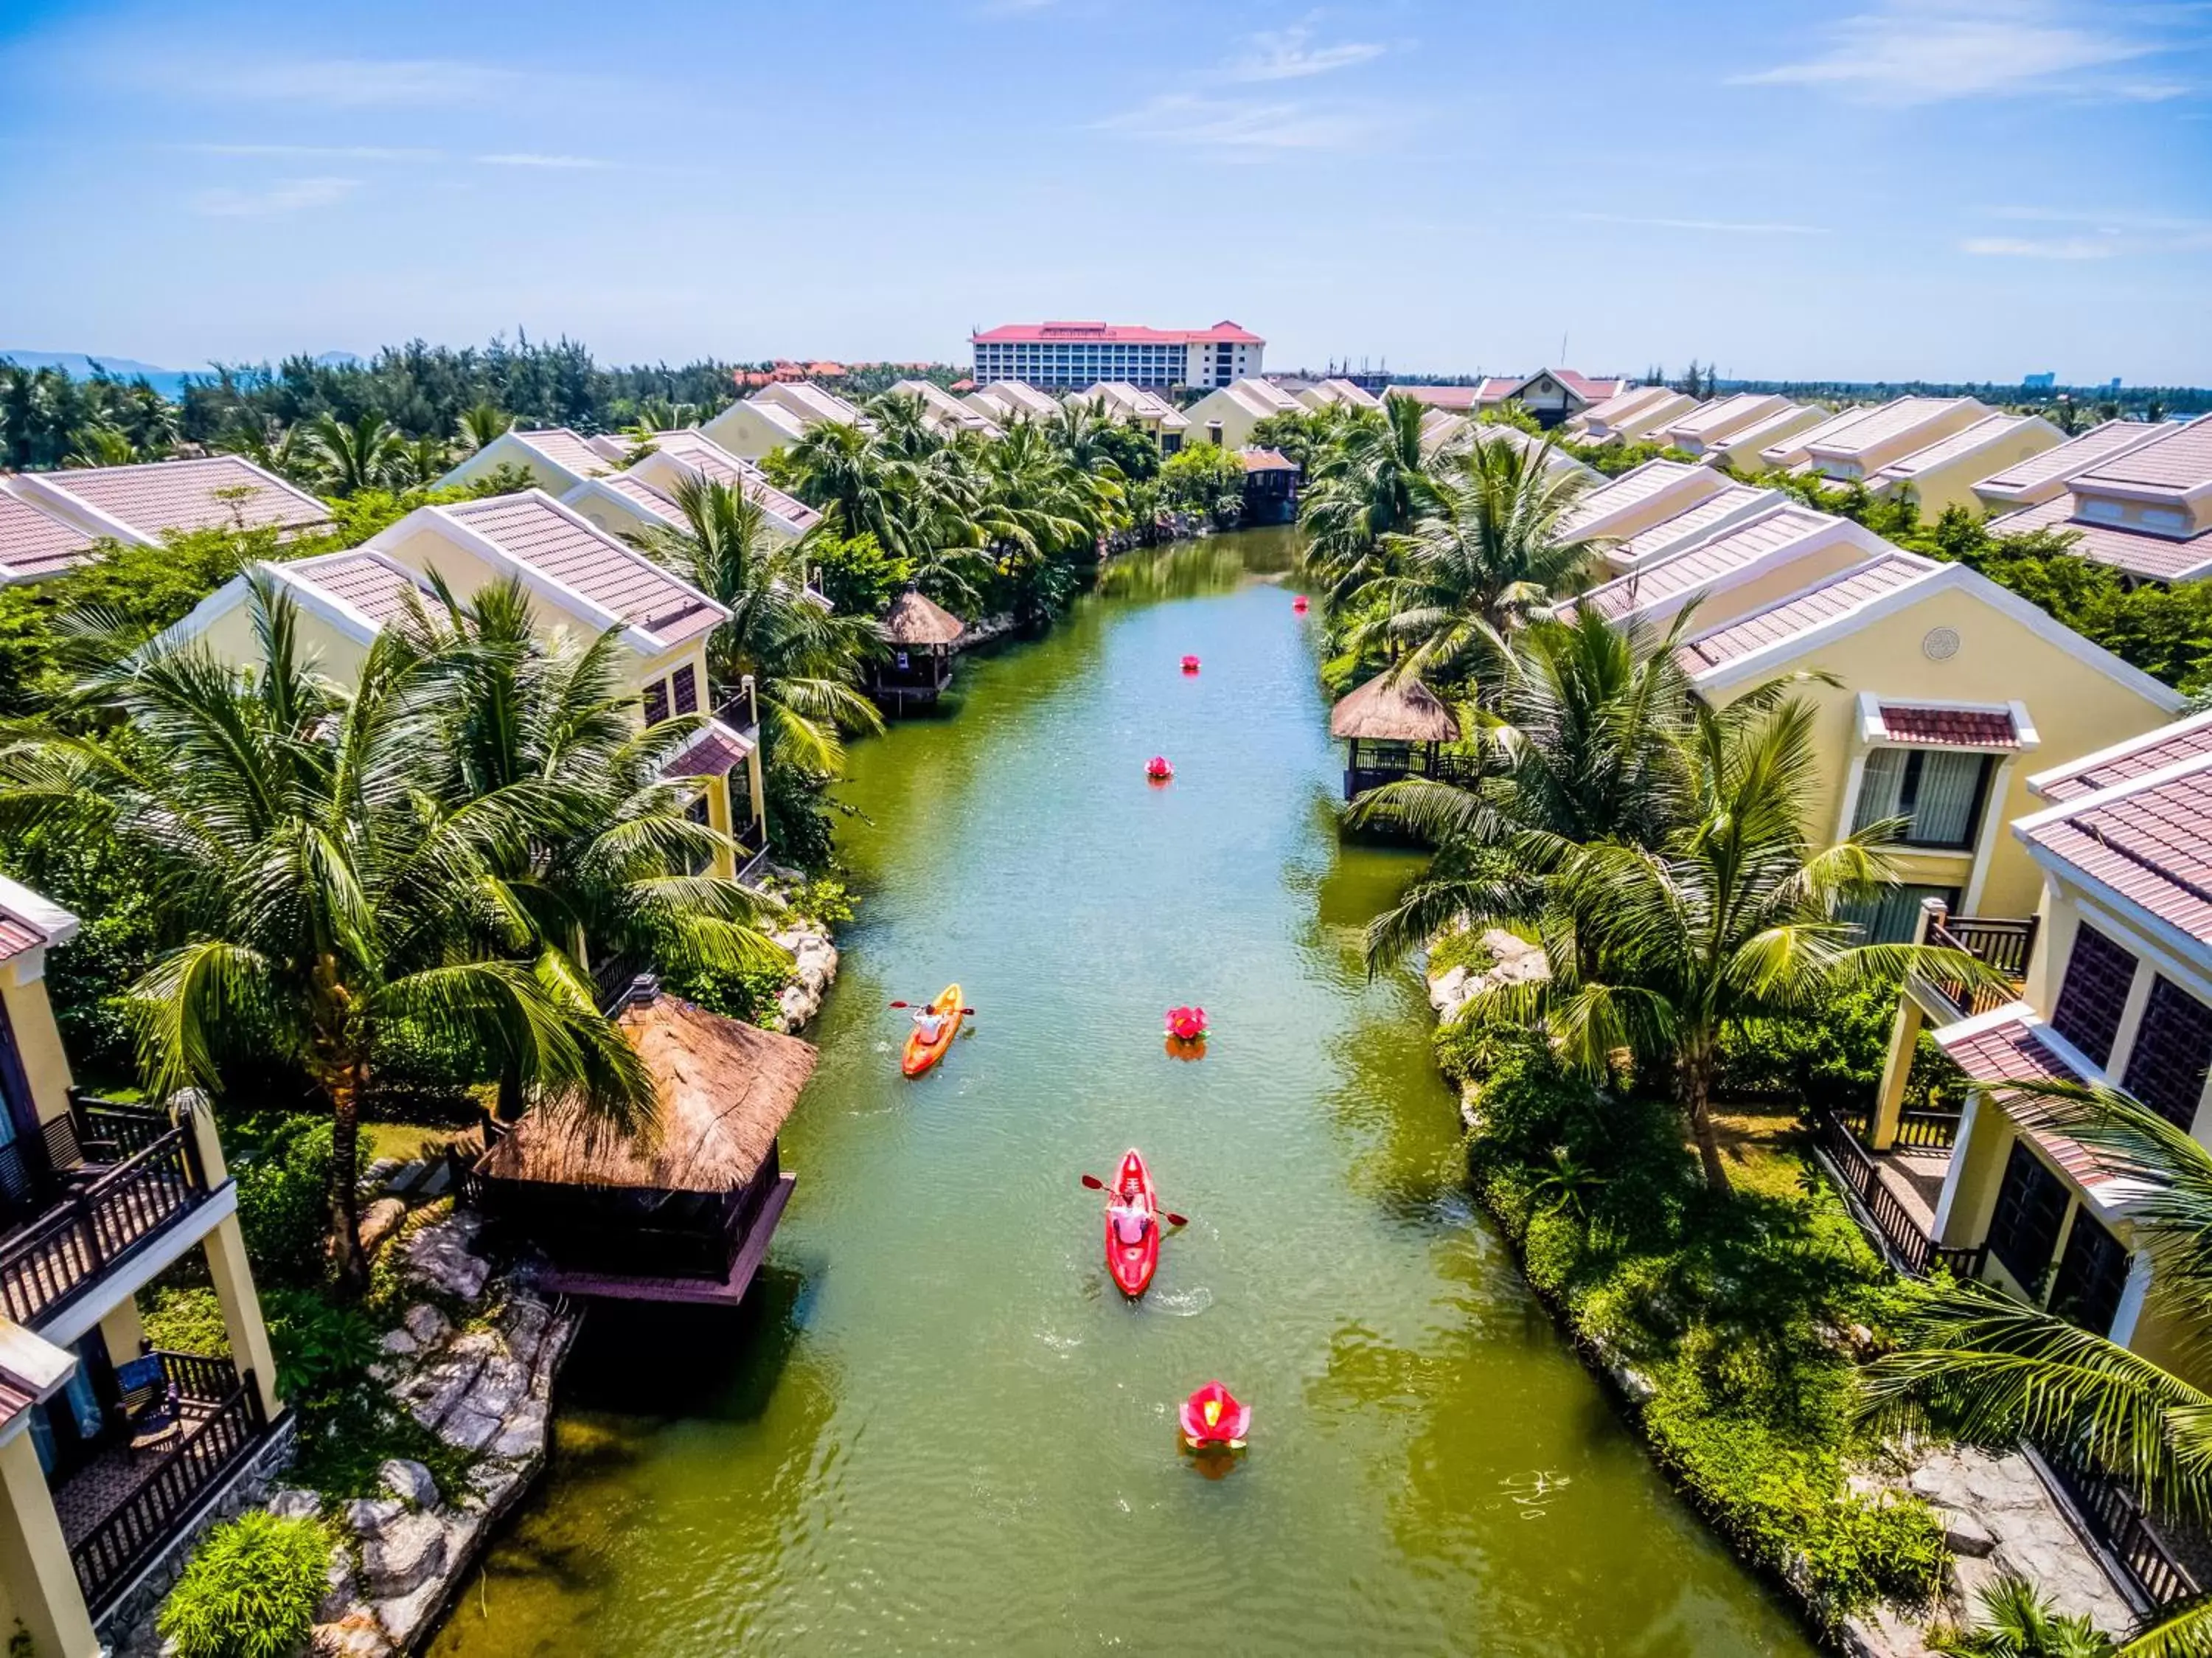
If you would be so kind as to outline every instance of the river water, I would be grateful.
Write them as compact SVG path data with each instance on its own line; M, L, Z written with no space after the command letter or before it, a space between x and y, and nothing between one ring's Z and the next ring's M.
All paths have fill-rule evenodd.
M753 1653L1805 1655L1813 1650L1786 1611L1675 1500L1534 1301L1465 1192L1454 1108L1428 1058L1429 1012L1411 976L1364 973L1358 930L1416 868L1407 854L1339 845L1331 809L1339 783L1308 626L1259 570L1287 557L1285 532L1256 532L1170 554L1143 591L1091 600L1046 640L961 664L957 707L854 749L841 841L864 900L817 1039L823 1063L782 1141L799 1185L763 1276L736 1315L596 1309L562 1384L552 1464L542 1487L462 1592L433 1650L447 1658ZM1190 1216L1141 1304L1126 1304L1103 1273L1098 1201L1077 1183L1137 1144L1167 1204ZM1216 1375L1255 1407L1249 1453L1224 1478L1208 1478L1177 1450L1172 1411L1185 1393ZM956 978L977 1011L973 1034L919 1082L897 1076L891 998L921 999ZM1200 1003L1215 1034L1200 1062L1163 1053L1163 1009ZM1142 765L1156 752L1176 765L1171 786L1148 788Z

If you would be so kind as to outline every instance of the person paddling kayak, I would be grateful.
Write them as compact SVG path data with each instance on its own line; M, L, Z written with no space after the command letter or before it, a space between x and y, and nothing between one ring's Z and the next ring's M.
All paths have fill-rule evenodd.
M933 1044L938 1040L946 1021L945 1016L936 1010L934 1007L926 1007L913 1013L913 1020L925 1044Z
M1129 1192L1108 1208L1117 1241L1126 1246L1135 1247L1141 1244L1152 1222L1152 1215L1146 1206L1140 1192Z

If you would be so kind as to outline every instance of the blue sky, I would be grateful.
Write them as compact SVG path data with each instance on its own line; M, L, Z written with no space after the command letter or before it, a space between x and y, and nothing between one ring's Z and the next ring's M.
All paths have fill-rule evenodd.
M1732 0L1378 0L1323 8L1248 0L734 0L270 6L0 0L0 347L103 352L179 367L423 338L459 344L517 329L580 338L608 361L782 356L960 359L970 326L1065 316L1192 326L1231 317L1268 338L1270 368L1361 357L1407 369L1518 371L1558 357L1596 372L1701 359L1747 376L2061 377L2212 383L2212 4L2024 0L1848 0L1820 5Z

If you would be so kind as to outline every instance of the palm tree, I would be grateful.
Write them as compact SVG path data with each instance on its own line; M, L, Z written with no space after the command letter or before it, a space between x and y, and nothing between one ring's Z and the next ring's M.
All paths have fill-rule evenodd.
M514 429L516 419L489 401L481 401L461 412L459 421L460 440L472 454Z
M1916 1423L1932 1407L1960 1437L1984 1443L2020 1439L2065 1447L2128 1484L2148 1509L2200 1528L2212 1527L2212 1392L2059 1315L1970 1280L1929 1289L1901 1332L1899 1350L1877 1360L1866 1375L1866 1411L1893 1426ZM2136 1196L2129 1201L2134 1244L2151 1255L2158 1305L2181 1332L2180 1350L2196 1353L2212 1328L2212 1152L2182 1129L2117 1091L2025 1082L2002 1085L2006 1095L2027 1096L2054 1129L2085 1144ZM2179 1658L2212 1650L2212 1596L2202 1596L2161 1612L2118 1649L2123 1658Z
M708 672L720 692L732 692L744 675L752 676L767 759L785 759L818 776L833 775L842 766L842 733L881 731L881 716L858 687L859 665L878 649L870 618L834 613L805 587L805 557L799 544L778 546L769 537L759 503L723 482L692 476L678 480L673 494L685 521L684 530L657 530L645 543L649 552L732 611L731 619L717 628L708 642Z
M833 517L840 533L848 538L872 533L888 553L896 552L890 519L892 509L879 455L859 426L824 421L810 428L789 450L789 462L797 478L799 497Z
M1385 538L1389 574L1378 576L1351 594L1348 609L1368 616L1352 628L1348 643L1358 650L1382 643L1395 659L1392 672L1459 678L1474 655L1504 655L1504 636L1573 582L1589 563L1589 550L1560 537L1560 521L1583 485L1580 476L1551 470L1552 448L1480 440L1446 457L1425 482L1429 504L1410 528Z
M699 425L702 411L697 404L674 401L656 394L639 401L632 421L623 429L623 434L641 442L661 432Z
M2116 1646L2086 1615L2069 1616L2058 1612L2027 1578L2007 1570L1981 1590L1982 1615L1976 1628L1935 1642L1932 1649L1950 1658L2112 1658Z
M443 440L433 437L422 437L406 441L395 454L386 482L414 487L428 487L450 469L453 460L450 446Z
M929 419L927 406L920 395L893 391L881 394L868 405L868 412L876 427L875 442L878 452L895 460L921 460L943 447L945 441Z
M406 439L380 415L368 411L349 426L328 412L316 418L308 426L306 442L307 459L322 485L342 497L388 485L405 465Z
M287 426L275 419L240 412L235 423L216 440L216 447L223 451L240 454L276 476L297 479L310 473L304 451L303 428L298 425Z
M80 426L73 435L72 448L64 464L74 467L94 467L129 465L141 459L136 447L122 429L103 420Z
M168 947L129 992L145 1084L156 1099L189 1085L219 1088L222 1060L246 1052L295 1066L335 1123L331 1258L342 1286L363 1289L356 1169L360 1115L383 1041L408 1032L510 1064L543 1098L586 1111L624 1132L649 1127L652 1093L636 1054L596 1006L592 986L562 941L547 937L508 879L549 818L561 822L568 805L560 792L527 784L467 798L441 788L438 673L404 630L386 630L369 646L356 690L344 691L313 672L290 601L257 578L249 600L264 663L250 674L220 664L201 644L149 648L108 672L94 689L130 741L52 733L21 740L0 758L0 811L19 824L65 815L126 845L168 929Z
M1434 499L1423 455L1420 425L1425 406L1409 398L1392 394L1381 410L1352 410L1318 455L1301 512L1301 522L1310 539L1310 561L1319 576L1340 598L1389 570L1380 555L1383 537L1407 527Z

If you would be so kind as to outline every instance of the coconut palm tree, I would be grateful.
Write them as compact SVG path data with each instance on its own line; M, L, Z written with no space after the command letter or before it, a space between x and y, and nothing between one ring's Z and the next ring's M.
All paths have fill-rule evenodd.
M240 411L234 424L216 441L215 447L224 452L240 454L274 475L297 480L310 475L306 460L302 426L288 426L274 418Z
M2086 1615L2069 1616L2058 1612L2027 1578L2008 1570L2000 1574L1980 1592L1981 1616L1973 1630L1954 1633L1935 1642L1931 1649L1952 1658L2112 1658L2116 1645Z
M1960 1436L1982 1443L2021 1439L2069 1447L2099 1468L2124 1480L2152 1511L2212 1528L2212 1392L2103 1337L1976 1282L1929 1288L1901 1331L1899 1350L1877 1360L1866 1375L1866 1411L1893 1427L1916 1423L1933 1406ZM2212 1152L2181 1128L2117 1091L2025 1082L2003 1085L2007 1095L2026 1096L2054 1128L2087 1146L2130 1188L2133 1242L2151 1255L2158 1305L2181 1333L2180 1351L2197 1353L2212 1329ZM2126 1658L2183 1658L2212 1651L2212 1595L2164 1611L2117 1649Z
M517 419L488 401L482 401L462 411L459 418L459 439L471 454L477 452L514 429Z
M858 686L860 665L878 649L872 618L834 613L805 587L805 556L798 545L776 545L768 533L759 503L720 480L688 476L676 484L673 494L685 521L683 530L658 530L645 539L646 549L732 612L707 643L709 674L720 693L732 692L744 674L752 676L767 760L786 759L818 776L835 774L842 765L842 734L882 730L881 716Z
M1561 537L1561 519L1583 485L1580 476L1550 469L1551 448L1480 440L1447 456L1426 480L1427 505L1409 528L1384 538L1388 572L1352 593L1347 609L1363 619L1352 627L1347 643L1362 652L1382 645L1394 659L1393 671L1443 680L1461 678L1475 656L1504 657L1505 635L1574 583L1589 562L1589 550Z
M64 464L76 468L130 465L142 458L128 434L120 428L104 420L97 420L79 427L73 435L72 448Z
M357 1249L359 1118L382 1041L406 1031L511 1064L538 1094L633 1132L649 1125L652 1094L636 1054L606 1018L572 954L537 923L508 878L534 838L569 808L561 792L530 785L464 798L441 786L441 698L434 665L404 630L385 630L369 647L356 689L343 690L313 672L289 600L257 578L249 601L264 661L251 674L224 666L200 644L149 647L107 673L94 689L127 741L55 733L21 739L0 757L0 813L18 825L63 816L125 845L167 929L167 948L129 992L144 1082L156 1099L189 1085L219 1087L222 1060L248 1053L295 1066L335 1123L331 1255L341 1284L356 1292L366 1285L366 1263Z
M404 471L406 462L406 439L380 414L366 412L349 426L332 414L323 413L308 424L305 442L306 460L321 486L339 496L349 497L363 490L385 487Z
M1309 538L1309 559L1322 581L1340 598L1389 570L1382 553L1383 538L1407 527L1434 500L1421 446L1422 404L1392 394L1381 410L1358 409L1346 414L1335 435L1319 452L1301 510L1301 522Z
M897 545L892 525L893 509L881 456L859 426L823 421L810 428L788 452L799 497L831 516L840 534L849 537L872 533L886 552L896 552Z

